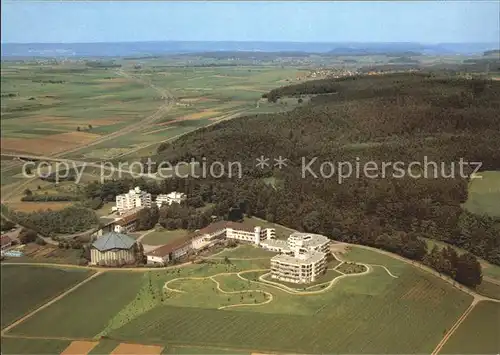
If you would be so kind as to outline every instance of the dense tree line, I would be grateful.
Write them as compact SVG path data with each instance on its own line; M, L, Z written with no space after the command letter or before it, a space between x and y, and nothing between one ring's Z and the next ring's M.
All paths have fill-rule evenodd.
M213 202L215 215L228 217L230 209L242 209L247 213L298 229L321 233L336 239L384 248L420 261L426 253L418 237L426 237L444 241L461 247L496 264L500 264L500 220L466 213L461 206L467 199L468 174L472 173L472 165L463 165L463 178L459 173L459 161L482 162L483 170L495 170L500 168L500 83L486 80L463 80L432 74L413 73L382 76L319 80L274 90L266 96L315 95L309 104L284 113L242 117L194 132L177 140L175 146L165 145L158 151L157 162L200 161L239 162L244 170L242 179L188 179L178 182L181 191L208 192L201 200ZM303 177L303 160L317 159L310 167L316 175L320 175L321 162L350 162L352 166L374 163L379 167L377 179L363 175L341 179L337 170L327 178L316 177L308 173ZM394 165L385 169L385 177L381 177L380 166L386 162L420 162L415 171L428 177L397 176ZM262 155L271 159L271 167L264 169L255 168L255 159ZM272 167L272 159L281 155L287 159L287 167L281 170ZM274 184L268 184L270 176L276 180ZM336 94L317 95L323 92Z
M49 210L27 213L16 211L11 212L9 216L23 226L36 231L44 236L51 237L60 234L71 234L88 230L99 225L99 220L95 213L91 210L80 206L71 206L58 211Z
M78 201L79 197L78 196L70 195L48 195L30 194L32 195L23 196L20 201L31 202L46 202L67 201Z
M8 220L2 216L1 215L0 224L0 230L3 231L7 231L15 227L16 225L15 223L9 220Z

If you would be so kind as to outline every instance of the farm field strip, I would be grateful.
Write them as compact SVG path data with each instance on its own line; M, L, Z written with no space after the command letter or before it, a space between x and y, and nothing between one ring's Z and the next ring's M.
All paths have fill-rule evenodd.
M61 294L72 290L74 286L88 279L92 272L91 270L74 270L54 268L41 267L33 265L20 266L16 265L14 266L2 264L2 270L1 274L2 278L2 328L12 324L31 312L34 312L46 302ZM3 333L9 329L5 328L2 332Z
M498 327L498 321L500 318L500 304L486 301L482 301L477 303L467 316L449 337L445 343L440 347L436 353L451 354L478 354L476 353L492 354L500 352L500 344L497 333Z
M17 320L13 323L6 327L2 329L2 334L8 332L12 329L21 324L25 321L28 320L37 314L58 301L62 299L67 295L74 291L88 282L100 275L100 273L96 272L89 277L79 283L51 300L40 307L31 312Z

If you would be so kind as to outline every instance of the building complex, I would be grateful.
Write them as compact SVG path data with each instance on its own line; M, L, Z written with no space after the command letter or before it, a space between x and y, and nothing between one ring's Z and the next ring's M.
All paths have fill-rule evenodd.
M240 223L221 221L212 224L183 239L167 245L162 246L146 254L148 263L155 264L163 264L182 257L190 252L200 250L210 246L222 240L227 239L250 243L278 254L271 259L271 278L292 283L308 283L316 281L318 277L326 271L330 240L323 235L296 232L291 234L286 241L275 239L275 232L274 228L249 227Z

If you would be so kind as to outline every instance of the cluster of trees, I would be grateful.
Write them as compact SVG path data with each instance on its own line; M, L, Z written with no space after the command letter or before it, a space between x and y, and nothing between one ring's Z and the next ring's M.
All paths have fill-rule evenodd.
M31 81L35 83L50 84L62 84L66 82L62 80L53 80L51 79L47 80L43 80L37 79L39 80L33 80Z
M16 226L17 225L13 222L1 216L0 221L0 230L3 231L8 231Z
M158 223L159 217L159 211L157 207L153 206L154 207L142 209L138 212L136 224L136 230L147 230L151 229Z
M85 64L87 67L94 68L102 68L106 69L111 68L118 68L122 67L122 65L114 62L115 61L86 61Z
M99 219L93 211L80 206L72 206L56 211L49 210L28 213L17 211L12 211L10 217L21 225L34 230L45 236L50 237L60 234L72 234L88 230L99 225Z
M456 281L472 288L474 288L482 282L482 269L480 264L475 256L469 253L465 253L459 256L455 250L451 247L439 248L436 245L429 254L425 255L423 263L433 268L439 272L454 278Z
M22 196L21 201L38 202L46 202L67 201L78 201L79 197L78 196L70 195L49 195L29 194L29 195Z
M8 98L17 97L18 95L18 93L1 93L0 97L3 98Z
M333 95L316 95L309 104L285 113L251 116L223 122L177 139L175 146L165 145L157 152L156 162L200 161L239 162L244 170L242 179L231 178L170 180L168 184L179 184L176 188L213 205L212 214L229 219L230 211L239 211L298 229L319 233L341 240L384 248L416 260L423 260L427 252L421 237L437 239L459 246L493 263L500 264L500 220L464 213L461 206L467 199L468 176L472 171L472 165L463 165L463 177L459 169L458 161L480 162L486 171L500 168L500 118L496 113L500 103L500 83L492 81L464 80L441 76L414 73L367 77L318 80L275 90L268 97L337 92ZM352 168L361 167L360 174L354 172L343 180L337 170L327 177L320 176L321 162L350 162ZM396 177L394 165L381 170L383 162L419 162L420 166L412 169L421 175L417 179L408 173ZM271 166L266 169L255 168L255 159L262 155L270 158L287 157L287 167L280 170ZM378 166L377 178L364 174L363 166L369 162ZM311 173L303 167L314 158L316 163L310 165ZM268 183L270 177L274 178L275 184ZM435 163L424 166L425 161Z
M169 230L178 229L183 229L194 230L202 228L208 225L211 221L212 212L211 209L201 212L190 206L183 204L173 204L169 206L162 206L159 212L159 219L158 221L161 226Z

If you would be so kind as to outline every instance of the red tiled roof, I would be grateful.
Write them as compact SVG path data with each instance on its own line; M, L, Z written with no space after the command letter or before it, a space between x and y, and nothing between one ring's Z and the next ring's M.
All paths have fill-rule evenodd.
M254 231L254 228L249 226L242 223L227 221L219 221L206 226L208 227L203 228L194 234L189 235L184 238L177 240L169 244L164 245L151 251L146 253L146 255L157 256L163 257L176 250L181 248L190 243L194 238L199 237L205 234L210 234L215 232L226 228L230 228L243 231L252 232Z
M116 222L118 225L123 226L135 221L138 218L137 213L133 213L133 214L123 216L123 217Z
M187 237L177 240L169 244L164 245L151 251L146 253L146 255L156 256L163 257L174 251L191 243L191 236L187 236Z
M226 222L226 228L231 228L237 230L250 232L254 232L254 227L249 226L243 223L228 221L230 222Z
M1 246L7 245L8 244L12 242L12 240L9 236L5 235L2 235L1 238Z

